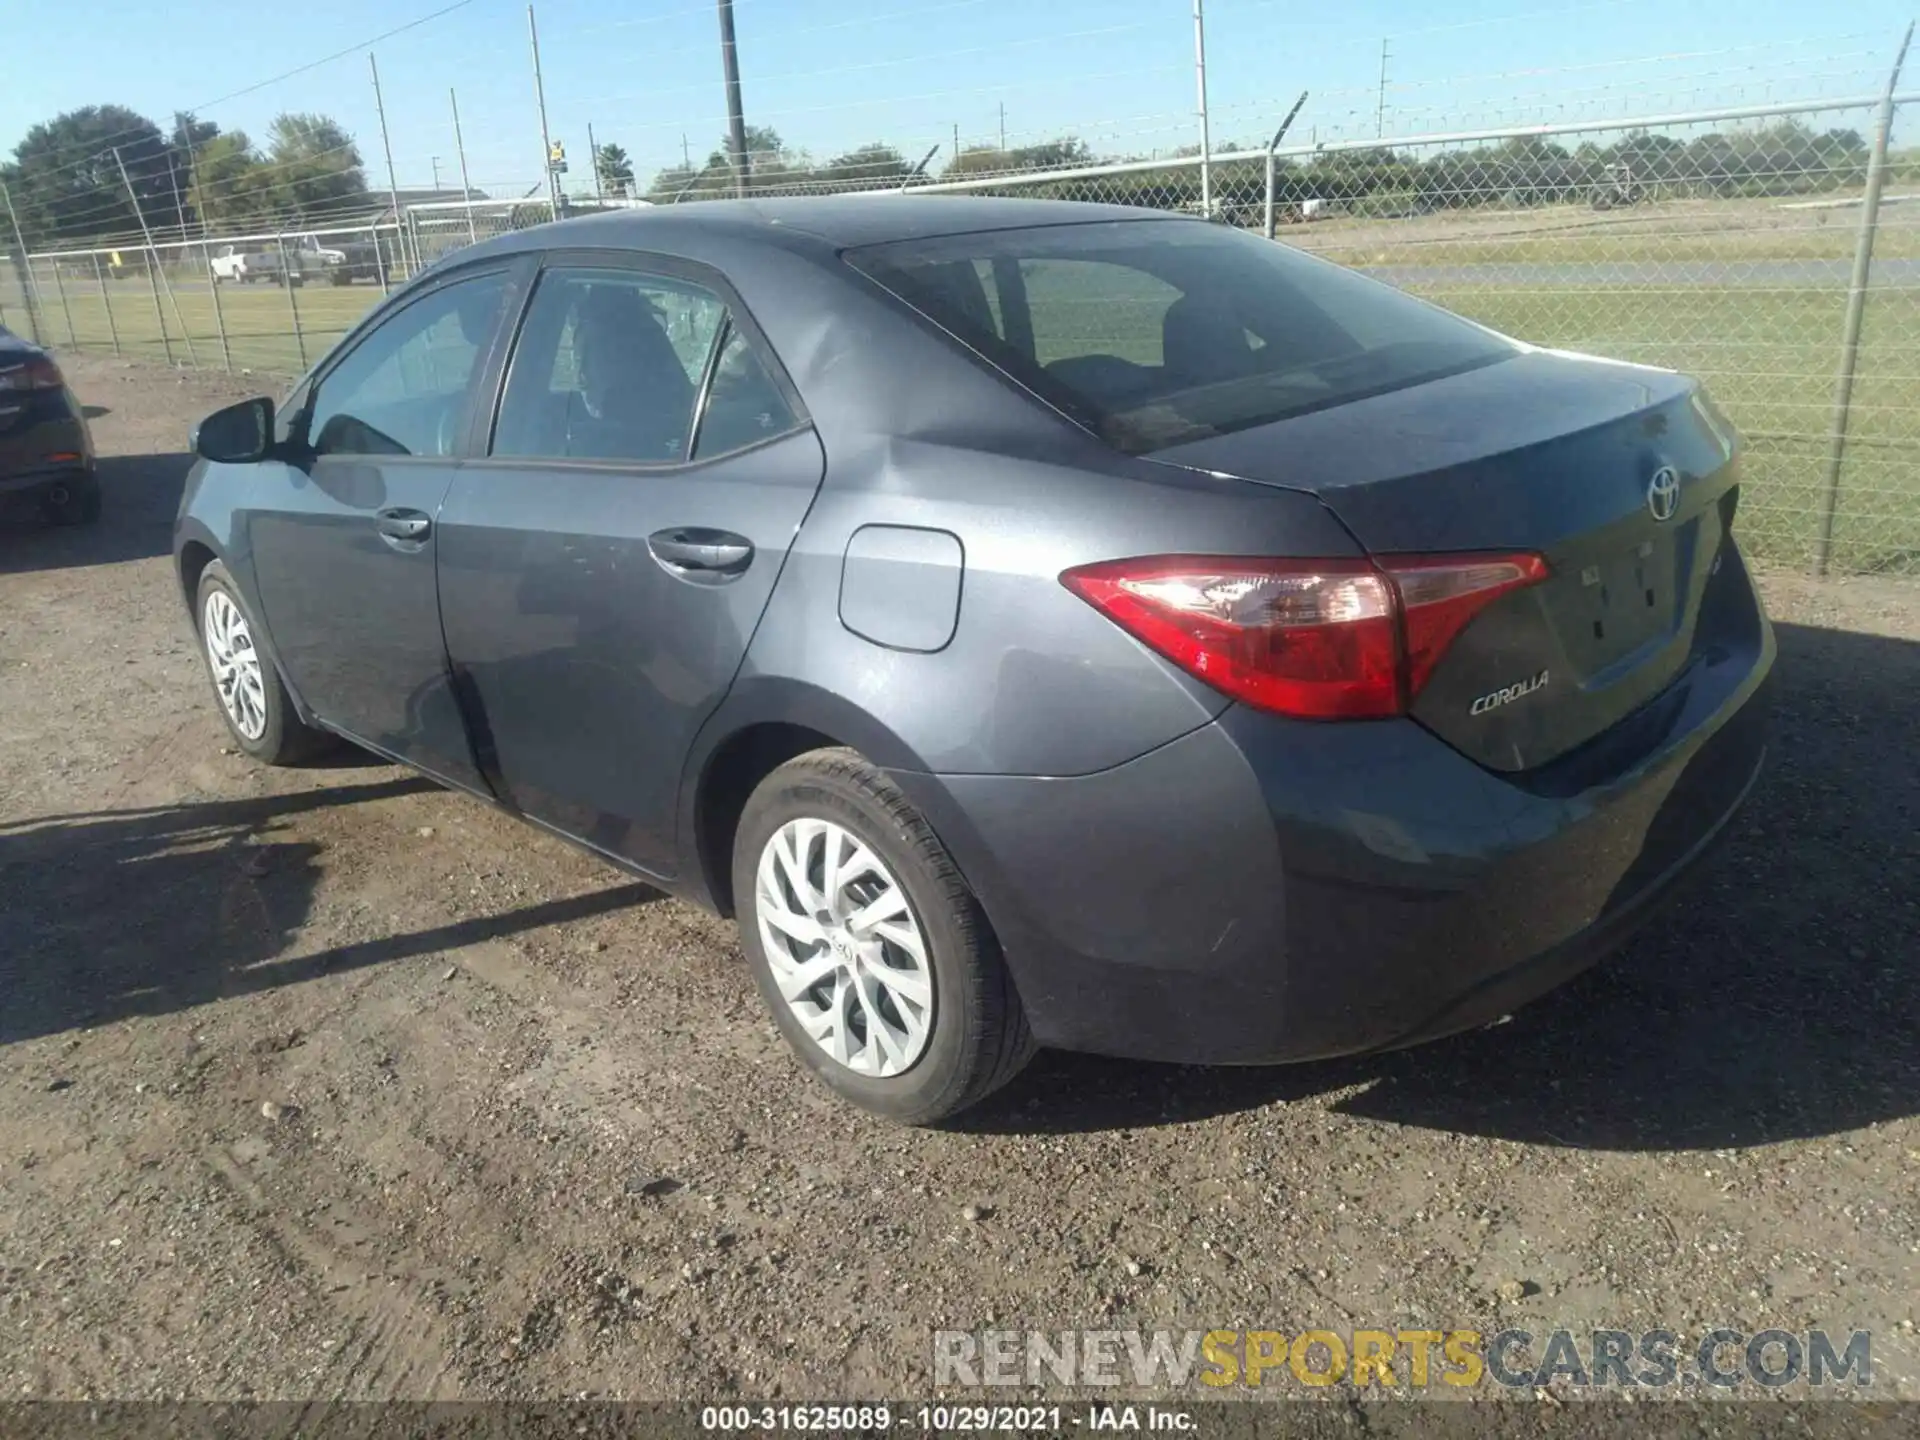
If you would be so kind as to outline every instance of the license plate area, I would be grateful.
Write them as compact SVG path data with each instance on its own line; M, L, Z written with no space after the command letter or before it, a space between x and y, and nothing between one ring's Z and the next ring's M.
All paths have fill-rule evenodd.
M1577 590L1569 595L1568 640L1586 661L1589 674L1637 652L1649 642L1672 631L1681 597L1677 559L1680 535L1677 530L1637 539L1623 548L1581 565L1576 576Z

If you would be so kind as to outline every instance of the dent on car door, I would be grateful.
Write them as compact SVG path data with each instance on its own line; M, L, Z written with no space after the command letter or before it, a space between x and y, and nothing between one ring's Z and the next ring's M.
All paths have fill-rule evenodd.
M498 796L526 813L664 878L673 872L675 803L682 762L696 732L729 688L824 470L824 455L781 371L735 300L715 278L584 258L550 266L538 282L511 359L489 456L463 467L441 515L439 565L446 638L483 765Z
M449 681L435 579L435 519L457 466L466 426L512 286L510 270L498 268L452 276L382 319L319 377L294 421L290 463L252 499L248 528L255 581L271 638L290 681L312 713L339 730L455 783L485 789Z

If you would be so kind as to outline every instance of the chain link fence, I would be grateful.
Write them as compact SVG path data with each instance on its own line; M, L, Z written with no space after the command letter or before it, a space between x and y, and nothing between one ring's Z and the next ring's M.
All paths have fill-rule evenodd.
M1895 150L1901 113L1920 96L1884 97L1308 146L891 186L890 191L1053 197L1209 215L1361 270L1530 343L1681 369L1704 379L1747 438L1741 524L1745 544L1768 564L1852 572L1920 573L1920 149ZM552 219L544 199L416 205L396 225L60 254L0 265L0 320L56 346L281 373L302 371L390 284L476 241ZM845 184L756 185L755 195L868 189ZM230 279L233 254L261 258L258 272Z
M175 364L277 375L298 375L342 337L373 302L416 269L400 226L390 223L295 230L44 253L0 262L0 322L56 349L121 355Z

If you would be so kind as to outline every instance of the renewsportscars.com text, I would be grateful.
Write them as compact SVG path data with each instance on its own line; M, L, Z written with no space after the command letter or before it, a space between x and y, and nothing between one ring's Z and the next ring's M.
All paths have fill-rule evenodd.
M1665 1329L1636 1332L1612 1329L1533 1331L1512 1328L1490 1333L1466 1329L1161 1330L939 1331L933 1334L933 1379L936 1386L1131 1386L1138 1389L1308 1387L1346 1386L1395 1390L1465 1389L1492 1384L1516 1389L1563 1385L1613 1389L1693 1390L1702 1387L1866 1387L1872 1384L1871 1333L1717 1328L1687 1337Z

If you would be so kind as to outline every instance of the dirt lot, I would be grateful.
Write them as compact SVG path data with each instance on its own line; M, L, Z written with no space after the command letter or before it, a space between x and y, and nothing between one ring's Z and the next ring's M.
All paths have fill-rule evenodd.
M1920 840L1920 588L1770 579L1782 650L1776 761L1694 901L1612 964L1491 1031L1392 1057L1283 1069L1217 1072L1048 1055L960 1130L903 1132L852 1114L803 1081L763 1014L726 925L652 893L554 841L381 764L271 773L228 752L165 557L189 421L245 384L82 359L71 366L106 460L106 522L95 532L0 532L0 1397L911 1396L927 1392L933 1328L1467 1326L1871 1329L1875 1394L1920 1398Z

